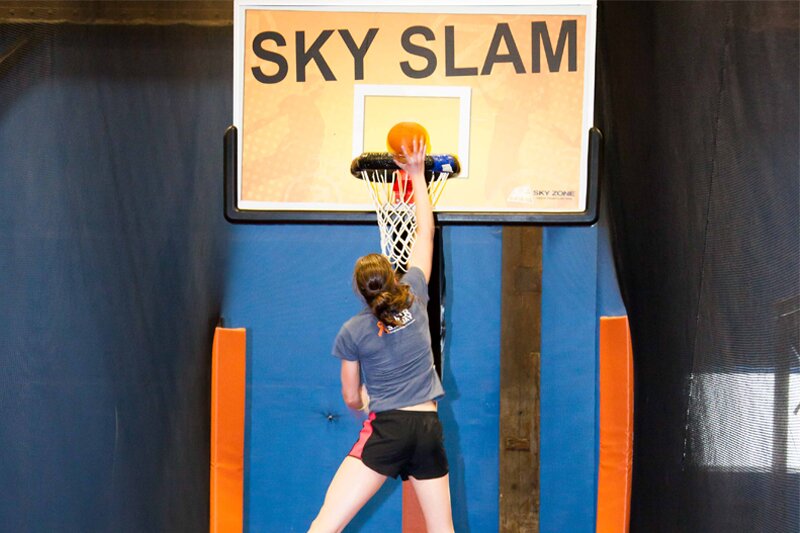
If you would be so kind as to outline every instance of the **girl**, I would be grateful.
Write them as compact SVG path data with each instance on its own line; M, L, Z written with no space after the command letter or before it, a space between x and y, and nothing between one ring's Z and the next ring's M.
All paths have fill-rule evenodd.
M366 409L369 402L370 414L361 431L359 439L341 465L330 484L322 507L308 533L340 532L382 485L388 476L411 481L423 511L428 533L450 533L454 532L451 513L448 467L436 402L445 393L434 367L427 313L427 286L431 271L434 230L433 214L424 176L425 143L423 139L414 139L411 152L402 147L403 158L396 158L395 162L411 179L416 208L417 231L409 262L409 269L400 283L384 255L372 254L357 259L353 282L368 306L343 325L334 343L333 354L341 359L342 398L351 409Z

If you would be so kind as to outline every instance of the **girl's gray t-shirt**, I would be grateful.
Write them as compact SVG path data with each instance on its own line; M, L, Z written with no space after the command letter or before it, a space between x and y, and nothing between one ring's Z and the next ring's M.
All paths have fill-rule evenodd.
M394 327L384 327L372 313L369 307L365 307L342 326L334 342L332 354L339 358L360 363L361 374L370 398L370 411L378 412L410 406L439 398L444 395L443 387L434 366L427 310L428 296L427 284L422 271L417 267L411 267L400 282L409 285L414 297L412 305L396 316L401 325Z

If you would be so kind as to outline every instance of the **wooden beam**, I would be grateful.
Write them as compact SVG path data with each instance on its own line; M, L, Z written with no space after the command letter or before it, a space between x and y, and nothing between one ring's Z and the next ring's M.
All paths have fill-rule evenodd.
M0 0L0 24L74 24L97 25L175 25L180 24L198 26L232 26L233 4L232 0L191 1L101 0Z
M539 391L541 327L542 229L538 226L505 226L503 230L502 261L501 343L499 477L499 532L504 533L535 533L539 531Z

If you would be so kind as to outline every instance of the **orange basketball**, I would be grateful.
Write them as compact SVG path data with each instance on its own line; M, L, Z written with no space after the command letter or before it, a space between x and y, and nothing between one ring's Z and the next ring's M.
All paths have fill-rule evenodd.
M415 122L400 122L393 126L390 130L387 136L387 149L392 155L402 161L402 148L404 145L407 151L413 150L413 139L420 138L424 140L426 147L426 153L430 153L431 148L429 135L426 129L421 125Z

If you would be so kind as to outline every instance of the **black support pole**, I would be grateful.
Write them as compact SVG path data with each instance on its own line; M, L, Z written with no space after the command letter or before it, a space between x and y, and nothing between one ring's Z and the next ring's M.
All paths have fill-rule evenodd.
M428 312L434 364L441 379L445 337L445 319L444 315L445 305L445 290L446 286L445 279L444 259L442 239L442 226L436 226L434 238L434 244L431 275L429 283L429 295Z

